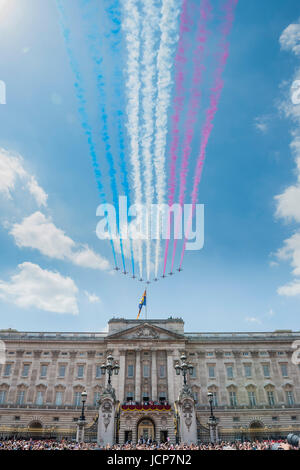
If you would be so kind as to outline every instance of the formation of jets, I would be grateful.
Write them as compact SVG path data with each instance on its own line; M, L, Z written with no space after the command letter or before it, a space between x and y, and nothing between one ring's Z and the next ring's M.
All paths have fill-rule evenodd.
M184 270L180 267L176 270L179 272L183 271ZM116 266L114 269L116 271L120 271L120 268ZM168 273L169 276L173 276L175 273L171 271L172 272ZM122 273L125 275L129 274L128 273L125 269ZM164 274L160 277L165 278L168 276ZM156 278L154 278L155 283L156 282L159 280L156 276ZM136 277L133 273L132 278L132 279L136 279ZM143 282L143 279L141 278L138 280L141 282ZM149 284L152 282L148 280L146 283Z

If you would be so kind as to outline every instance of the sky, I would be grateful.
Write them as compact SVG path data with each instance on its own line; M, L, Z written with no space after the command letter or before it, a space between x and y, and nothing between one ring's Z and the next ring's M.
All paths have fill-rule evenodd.
M168 88L161 86L157 69L152 76L144 72L163 61L160 30L161 1L134 1L56 0L0 0L0 81L6 85L6 104L0 104L0 327L31 331L102 331L112 317L136 318L146 282L138 282L140 268L138 250L134 248L136 279L132 279L132 261L129 244L124 245L124 261L128 274L124 276L120 248L116 248L117 272L110 242L97 238L96 229L99 219L95 212L100 202L114 203L114 196L126 194L126 177L130 202L152 195L156 201L160 196L155 164L165 157L162 174L168 188L176 93L177 55L183 4L178 0L163 0L164 6L175 5L177 12L164 25L170 62L167 68ZM272 331L278 329L299 330L300 270L300 104L292 103L293 85L300 77L300 4L295 0L239 0L235 9L233 25L228 37L229 54L222 78L224 82L207 147L197 202L204 205L204 247L199 251L185 251L182 272L177 271L182 244L178 244L173 275L162 279L164 242L159 259L158 282L154 282L156 257L154 242L148 259L151 282L147 287L147 317L152 318L183 317L186 331ZM216 52L221 40L221 29L224 19L223 1L211 0L211 16L206 24L209 31L203 62L205 69L200 86L201 96L195 119L187 181L186 202L190 203L204 120L218 58ZM179 125L181 151L192 91L193 61L197 60L196 29L200 16L199 1L188 0L188 30L185 34L184 82L181 91L183 99ZM144 162L139 180L134 175L134 142L138 142L137 160ZM150 34L145 55L135 56L136 40L143 45L144 35ZM165 139L155 141L159 127L156 112L160 114ZM143 116L136 121L136 90ZM147 273L146 243L142 265L144 280ZM135 66L140 69L139 84L133 81ZM177 199L181 152L176 169ZM154 135L150 148L145 137L148 131ZM142 35L136 33L137 17L141 22ZM171 251L169 251L166 274L170 269ZM95 160L102 176L95 174ZM114 169L116 188L113 192ZM141 21L148 16L152 22ZM145 29L151 23L154 30Z

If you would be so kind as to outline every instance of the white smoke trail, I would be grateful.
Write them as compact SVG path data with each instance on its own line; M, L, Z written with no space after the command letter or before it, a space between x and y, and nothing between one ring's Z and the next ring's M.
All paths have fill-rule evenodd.
M145 168L145 200L148 213L150 215L150 208L153 201L153 181L152 148L154 131L155 113L155 106L156 88L155 84L156 72L156 52L155 47L159 21L159 9L153 0L144 0L142 12L143 18L142 41L143 39L142 70L141 76L142 86L142 113L143 133L141 141L143 159ZM150 226L148 221L148 237L146 243L146 272L147 280L150 279L151 242L150 235Z
M162 205L165 201L166 193L165 160L165 154L167 131L168 108L169 108L172 86L171 70L173 63L173 57L178 37L178 19L181 8L181 0L162 0L162 7L160 24L161 38L157 59L157 71L158 75L157 86L156 117L156 129L154 151L154 160L156 180L157 203ZM159 236L156 243L155 264L155 277L157 277L160 254L160 238ZM160 221L157 220L157 228L159 231Z
M139 101L141 84L140 79L139 65L140 57L140 49L141 47L140 40L141 20L137 0L122 0L123 16L123 22L122 26L125 33L128 56L127 61L127 78L126 82L127 96L127 119L128 117L127 127L130 140L130 156L132 167L134 194L134 204L142 204L142 194L141 171L139 156ZM138 260L140 276L142 278L143 270L142 244L140 240L137 240L138 248Z

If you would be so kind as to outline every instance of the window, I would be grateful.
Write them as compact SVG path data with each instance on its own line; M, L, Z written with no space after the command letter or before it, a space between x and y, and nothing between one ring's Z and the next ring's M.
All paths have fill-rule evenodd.
M133 401L133 392L127 392L127 401Z
M23 405L25 401L25 392L24 390L20 390L19 392L18 390L17 399L17 405Z
M228 379L232 379L233 377L233 366L227 366L226 369L227 377Z
M63 393L62 391L58 391L57 393L56 391L55 400L55 405L57 406L61 406L62 404Z
M263 373L264 377L270 377L270 374L269 365L265 364L264 366L263 364Z
M234 391L230 391L229 394L230 406L237 406L237 401L236 392Z
M293 393L290 389L289 391L286 391L286 398L288 405L294 405L294 398Z
M242 355L245 356L249 356L249 352L243 352Z
M6 402L6 392L7 394L6 390L1 390L0 393L0 404L5 404Z
M160 365L159 370L159 376L160 378L164 378L166 375L166 369L165 365Z
M216 407L218 406L218 400L217 393L215 390L213 393L212 391L213 397L212 396L213 402L213 406Z
M59 420L59 417L53 417L53 421L56 422L60 421Z
M193 367L190 372L190 377L195 378L196 378L196 369L197 368Z
M83 378L84 376L84 365L79 365L77 369L77 378Z
M198 392L193 392L193 397L196 404L198 403Z
M268 355L267 351L260 351L260 353L258 353L262 356L264 356Z
M272 421L278 421L278 416L272 416Z
M74 406L80 406L81 404L81 392L75 392L74 395Z
M145 364L143 366L143 377L148 378L150 374L150 369L149 365Z
M240 418L238 417L233 417L233 422L239 422L240 420Z
M291 420L296 421L297 420L297 416L293 415L292 417L291 415Z
M148 390L145 390L143 393L143 399L142 397L143 401L147 402L148 400L149 402L149 394Z
M212 357L213 356L213 352L207 352L207 354L205 354L209 357Z
M10 364L6 364L4 370L4 376L10 376L11 372L12 365Z
M256 406L256 396L255 391L248 391L248 395L249 401L250 406Z
M23 367L22 373L22 377L28 377L29 371L29 369L30 365L26 364L24 364Z
M128 367L128 377L131 378L134 376L134 368L133 364L129 364Z
M102 374L101 367L102 366L98 365L96 367L96 378L101 378Z
M94 392L94 398L93 405L96 406L98 405L98 401L100 400L100 392Z
M213 366L208 366L208 372L209 378L214 378L215 376L215 367Z
M15 421L20 421L20 416L15 416Z
M274 406L275 405L275 401L274 392L272 391L267 391L268 402L270 406Z
M39 391L37 392L36 401L36 405L43 405L43 399L44 397L43 398L43 394L44 396L43 391Z
M279 351L278 350L277 355L284 355L284 352L283 351Z
M231 352L227 351L223 354L226 356L231 356L232 355Z
M47 372L48 366L46 365L42 365L41 368L41 372L40 376L42 377L46 377L47 376Z
M65 365L60 365L59 368L59 374L58 374L60 378L64 378L65 377L66 367Z
M287 364L282 364L280 365L281 369L281 372L283 377L287 377L288 375L288 373Z
M251 365L250 364L248 365L244 365L245 377L251 377L252 373L251 369Z

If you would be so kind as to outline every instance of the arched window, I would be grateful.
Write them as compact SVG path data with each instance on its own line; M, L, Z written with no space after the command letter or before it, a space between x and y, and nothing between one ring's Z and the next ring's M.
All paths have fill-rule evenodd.
M238 406L237 395L237 388L234 386L232 385L228 387L227 388L229 399L229 405L233 407L234 407Z
M254 386L250 385L247 387L246 387L248 395L249 402L249 406L252 407L258 406L257 405L256 388Z
M267 399L269 406L275 406L275 401L276 403L275 396L275 387L271 385L267 385L266 387L265 385L265 390L267 397Z

